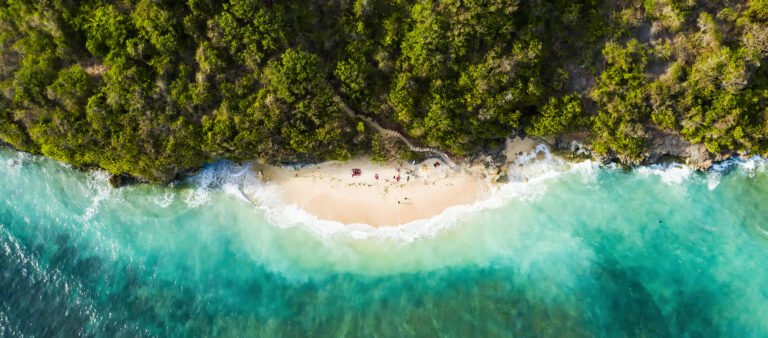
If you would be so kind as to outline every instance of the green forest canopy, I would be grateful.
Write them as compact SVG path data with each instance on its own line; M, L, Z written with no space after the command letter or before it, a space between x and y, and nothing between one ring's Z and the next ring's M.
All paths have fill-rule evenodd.
M38 153L81 166L100 166L114 173L127 173L148 181L168 182L181 172L218 159L280 161L338 159L380 151L382 144L374 132L345 115L332 98L339 94L351 108L423 144L462 155L496 144L515 131L538 136L585 132L597 153L641 161L649 139L659 132L678 134L714 153L736 151L768 154L768 0L689 0L413 1L381 0L335 1L168 1L0 1L0 139L18 149Z

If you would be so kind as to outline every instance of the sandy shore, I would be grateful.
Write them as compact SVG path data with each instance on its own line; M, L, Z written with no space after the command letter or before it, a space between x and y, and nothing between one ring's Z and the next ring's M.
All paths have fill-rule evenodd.
M524 138L516 137L515 139L506 139L505 150L504 152L509 162L513 160L519 155L523 153L531 152L540 142L530 138Z
M476 202L490 192L492 183L483 175L483 171L476 167L461 167L449 168L445 163L437 159L430 159L421 163L395 162L380 164L374 163L368 159L363 158L344 162L328 162L299 169L260 165L256 169L262 171L262 178L270 184L276 185L285 202L294 204L321 219L338 221L344 223L362 223L374 226L393 226L431 217L439 214L449 207ZM530 151L536 143L530 140L509 141L507 147L508 158L512 159L517 153ZM360 169L360 175L353 176L353 169Z

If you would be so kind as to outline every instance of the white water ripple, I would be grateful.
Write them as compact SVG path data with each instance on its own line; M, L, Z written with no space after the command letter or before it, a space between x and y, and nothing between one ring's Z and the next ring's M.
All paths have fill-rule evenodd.
M90 206L86 208L83 215L79 216L79 220L84 222L89 220L98 213L101 202L109 197L113 190L108 182L109 180L110 174L103 170L95 170L88 173L88 178L86 182L86 185L89 191L93 193Z
M151 197L152 202L156 205L163 209L167 208L172 204L175 199L176 194L172 190L172 188L166 188L164 192L161 194L156 195Z
M567 161L552 154L546 145L540 144L532 151L517 157L508 170L509 182L493 187L487 197L475 203L450 207L437 216L391 227L376 227L366 224L346 224L329 220L322 220L298 207L282 201L275 185L262 182L249 163L238 164L221 162L210 165L183 183L186 187L180 193L186 205L191 208L197 208L210 203L212 192L221 192L252 205L260 211L271 225L281 228L300 227L321 238L344 236L355 239L366 239L377 238L405 242L434 237L441 232L464 222L467 217L485 210L502 207L513 200L525 202L537 201L545 196L551 182L565 175L577 175L585 185L599 184L597 177L602 169L616 169L613 165L604 166L589 160L577 163ZM632 169L641 177L657 177L666 185L680 187L694 176L695 169L677 163L636 167ZM766 169L766 160L756 157L748 159L732 159L715 165L702 182L710 191L717 188L724 173L737 167L740 173L749 176ZM170 188L163 195L156 197L155 203L164 208L173 202L175 196Z
M187 205L192 208L202 206L210 201L212 191L217 190L253 205L261 211L270 224L282 228L300 227L321 238L328 238L336 236L346 236L356 239L365 239L378 238L406 242L410 242L422 238L430 238L447 229L459 224L470 215L481 211L500 207L512 200L532 201L542 198L546 193L549 182L565 174L573 173L581 176L585 182L595 182L599 165L591 161L572 163L552 155L546 145L539 145L531 152L519 156L510 167L508 174L509 182L493 188L488 197L475 203L450 207L437 216L392 227L376 227L366 224L346 224L329 220L322 220L294 205L282 202L276 186L259 180L250 163L239 165L222 162L207 167L186 182L191 186L183 191Z

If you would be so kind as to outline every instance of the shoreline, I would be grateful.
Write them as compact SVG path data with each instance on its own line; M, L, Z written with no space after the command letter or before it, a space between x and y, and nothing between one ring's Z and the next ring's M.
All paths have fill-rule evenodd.
M467 158L463 158L455 168L450 168L441 159L431 158L418 163L409 163L405 161L393 161L386 163L377 163L366 157L345 161L330 161L317 164L290 166L278 166L248 162L255 178L272 187L280 204L295 207L318 219L350 225L363 225L384 229L432 218L442 214L451 207L466 206L481 202L504 182L521 180L515 168L518 157L536 152L537 160L542 154L535 149L544 144L554 156L559 149L548 140L520 137L506 140L504 149ZM120 186L142 183L131 176L111 174L108 183L114 187L117 180ZM558 156L561 160L573 163L585 158ZM701 169L673 159L671 163L678 163L696 171ZM362 171L359 176L352 176L353 167ZM576 152L572 149L564 152L571 154ZM747 159L743 155L734 158ZM727 162L730 158L715 163ZM528 177L521 177L526 183ZM670 162L658 161L654 164ZM400 181L396 179L399 173Z
M698 171L707 171L715 165L736 157L743 159L755 156L768 158L768 153L762 154L749 152L741 153L734 150L721 152L716 154L708 152L702 144L692 144L677 135L667 135L652 139L653 143L644 154L644 160L628 162L623 159L612 154L603 154L595 153L585 136L578 133L572 133L546 137L517 137L513 139L507 138L506 143L520 144L520 141L547 145L552 153L561 156L564 160L571 161L592 160L602 164L614 163L628 168L671 162L680 163ZM166 185L183 180L194 175L208 165L221 160L230 161L224 157L214 161L195 166L182 169L175 173L174 177L167 180L159 181L125 172L109 172L114 178L110 183L113 188L136 184ZM72 167L77 170L86 171L97 169L109 171L97 164L74 164L63 161L38 152L23 150L0 140L0 147L37 156L42 156ZM498 154L506 154L508 160L512 158L509 144L504 150L488 152L482 151L469 154L458 159L463 162L472 161L477 158L498 156ZM259 160L253 159L249 161L234 161L240 163L245 163ZM325 161L313 165L331 162Z
M375 164L365 157L344 162L326 162L297 169L257 165L253 168L259 173L265 183L276 187L282 202L293 205L321 219L335 221L346 224L366 224L374 227L395 226L435 216L453 206L473 203L488 195L492 184L476 172L470 171L463 167L451 169L441 160L429 159L420 163L394 162ZM359 169L361 174L353 176L353 169Z
M395 226L436 216L453 206L473 204L488 196L496 183L493 178L501 175L502 169L476 162L459 164L452 169L442 159L430 158L418 163L402 161L394 161L381 164L374 163L368 158L359 158L344 162L333 161L297 168L255 164L253 169L262 181L276 187L282 202L293 205L321 219L335 221L346 224L365 224L375 227ZM509 163L519 155L533 151L535 146L542 143L529 138L507 140L505 151L505 163Z

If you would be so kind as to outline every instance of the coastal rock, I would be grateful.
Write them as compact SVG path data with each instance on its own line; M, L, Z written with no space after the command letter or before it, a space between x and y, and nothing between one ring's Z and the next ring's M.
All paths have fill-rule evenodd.
M490 181L496 183L507 183L509 180L507 174L510 165L506 163L500 166L488 168L480 171L480 176L484 178L488 177Z
M132 184L136 183L136 179L133 177L129 175L125 174L112 174L109 178L108 182L112 188L118 188Z
M508 175L504 174L499 174L501 175L496 176L493 181L496 183L508 183L509 181Z
M656 131L650 134L648 148L640 161L626 156L611 154L603 154L593 153L588 141L589 134L584 132L559 135L551 146L561 155L573 159L591 159L604 164L615 162L630 166L642 164L652 164L671 159L683 163L697 170L707 170L716 162L725 160L729 158L730 154L711 154L703 144L692 144L677 133L662 131Z
M500 153L492 157L492 161L495 165L496 167L500 167L504 165L507 161L507 157L504 153Z
M713 160L710 155L706 148L703 144L696 144L694 145L690 145L687 149L688 156L686 159L686 164L690 166L699 170L705 170L710 168L713 164Z
M482 158L482 163L485 169L489 170L489 171L494 169L498 166L497 165L492 156L489 155Z
M589 133L580 132L578 133L574 133L561 135L555 138L553 143L550 143L555 151L571 159L588 159L593 158L599 162L603 157L598 154L593 154L592 150L588 142Z
M625 165L630 166L640 165L643 161L642 159L638 159L622 154L617 154L616 157L620 163Z
M111 187L114 188L119 188L122 184L122 179L120 175L111 175L108 181Z
M657 132L651 139L645 163L658 163L662 158L676 157L684 160L685 164L697 170L705 170L711 167L715 158L709 153L703 144L692 144L683 138L680 134L665 132Z

